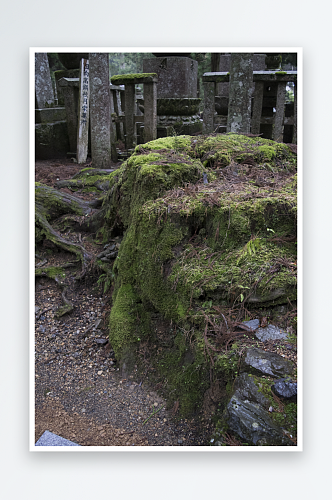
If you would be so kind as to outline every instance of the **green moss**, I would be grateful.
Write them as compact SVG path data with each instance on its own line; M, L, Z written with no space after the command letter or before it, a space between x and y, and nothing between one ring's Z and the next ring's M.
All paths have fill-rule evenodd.
M135 151L138 152L142 149L144 150L147 149L152 151L155 150L176 150L181 149L185 151L189 151L191 144L191 136L180 135L179 136L175 136L160 138L156 140L143 144L145 145L140 145L136 147Z
M251 190L246 184L231 193L200 183L200 190L186 192L186 184L201 181L204 172L209 179L217 178L213 169L217 161L227 166L231 161L243 162L250 157L263 169L266 162L283 171L294 168L296 159L287 146L256 138L228 134L220 136L196 138L184 136L163 138L137 147L133 155L117 170L109 175L110 188L104 202L106 212L104 233L123 231L123 239L113 267L115 288L110 323L110 341L119 360L129 348L134 352L140 339L157 344L162 341L154 336L152 324L156 315L182 331L192 330L190 343L188 336L177 334L174 340L169 331L163 341L166 347L152 362L161 377L167 378L170 397L181 398L182 412L188 412L201 403L203 392L209 384L208 374L211 367L211 361L207 353L204 337L206 319L201 310L212 320L218 320L212 304L219 306L248 303L249 295L258 297L258 303L266 306L285 302L296 297L296 277L293 264L296 256L296 245L292 243L277 244L278 238L296 234L296 176L291 177L280 187L274 189L273 195L262 189L260 197L247 197ZM215 358L215 372L222 373L231 386L237 371L238 359L235 346L228 354ZM193 351L194 361L187 364L183 362L188 347ZM204 167L200 160L208 153L213 160ZM271 298L274 290L282 290L277 299ZM213 193L214 203L207 203ZM212 307L202 307L210 301ZM277 240L271 241L271 233ZM198 236L193 244L193 235Z
M203 352L195 347L188 362L185 355L188 351L188 346L183 333L179 333L176 337L174 343L174 347L161 354L158 359L158 367L161 377L167 380L167 386L170 390L168 403L171 407L174 401L179 401L179 412L180 416L186 416L194 412L203 398L204 393L209 385L209 372Z
M287 72L283 71L282 71L275 72L275 75L282 76L283 75L287 75Z
M270 416L275 423L280 426L294 436L297 432L297 404L285 399L282 399L283 410L280 412L279 406L277 402L273 397L271 388L275 381L271 379L262 378L252 375L252 377L260 392L269 400L269 404L272 408L272 413L271 411Z
M138 310L137 305L139 298L130 284L128 284L120 287L116 295L110 315L110 341L115 352L119 356L122 352L133 344L138 342L140 338L140 334L137 319L137 314Z
M131 74L115 75L111 77L111 83L115 85L117 85L118 82L127 81L127 82L132 84L133 80L152 77L151 78L157 77L157 73L140 73L136 74L135 73Z
M35 275L36 277L41 276L46 276L53 279L58 276L64 278L65 274L64 269L60 266L50 266L52 267L40 268L36 268L35 271Z
M287 160L293 163L294 159L288 146L280 144L268 139L258 138L251 138L246 136L229 133L220 135L204 137L204 136L193 139L192 144L194 148L195 154L202 158L208 156L205 161L212 166L216 164L222 167L228 166L233 161L240 163L244 163L249 160L255 161L258 165L263 165L267 162L271 162L274 167L278 169L285 169ZM280 160L283 160L283 165L278 164Z

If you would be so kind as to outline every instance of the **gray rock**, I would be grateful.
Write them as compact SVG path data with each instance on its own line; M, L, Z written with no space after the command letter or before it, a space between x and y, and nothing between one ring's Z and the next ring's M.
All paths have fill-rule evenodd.
M244 440L256 446L293 446L292 441L284 435L283 431L271 419L267 411L263 410L259 404L252 403L248 401L243 401L234 394L227 407L228 418L227 419L229 428Z
M39 331L42 333L45 333L46 328L44 326L40 325L39 327Z
M297 383L293 382L289 380L279 379L281 380L276 381L272 388L275 394L282 397L289 398L293 397L297 395Z
M253 377L246 373L241 373L236 379L234 385L234 391L235 389L234 395L239 399L244 401L248 401L259 404L263 406L267 406L269 404L269 400L259 391L259 386L257 386Z
M35 444L35 446L81 446L78 444L73 442L59 436L47 430L46 430Z
M287 334L285 331L281 330L276 326L272 325L268 325L267 327L261 328L257 328L259 329L255 332L255 336L262 342L270 340L279 340L287 338Z
M40 307L36 306L35 307L35 314L37 315L40 310Z
M248 327L252 330L256 330L259 326L259 323L260 325L259 319L254 319L252 320L243 322L242 324Z
M291 375L294 369L294 366L292 362L276 354L270 352L266 352L260 349L256 348L249 348L246 353L245 358L243 364L243 371L247 371L248 369L252 368L258 371L263 374L268 375L275 377L283 377L286 375Z
M277 299L283 296L286 296L286 290L284 289L277 289L271 291L265 296L259 295L255 295L255 294L249 297L248 302L249 303L260 303L269 302Z

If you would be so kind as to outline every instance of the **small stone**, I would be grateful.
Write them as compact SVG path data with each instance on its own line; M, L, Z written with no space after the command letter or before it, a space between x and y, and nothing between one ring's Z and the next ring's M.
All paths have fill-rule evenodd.
M273 407L271 405L269 408L269 412L272 412L273 411Z
M80 411L83 413L87 412L86 411L86 409L84 408Z
M183 443L182 439L178 439L177 443L178 441L178 444L182 444Z
M44 326L40 325L39 330L41 333L45 333L45 329L46 330Z
M157 407L158 405L157 401L156 403L155 401L154 406Z
M98 375L101 375L103 372L102 371L98 371Z

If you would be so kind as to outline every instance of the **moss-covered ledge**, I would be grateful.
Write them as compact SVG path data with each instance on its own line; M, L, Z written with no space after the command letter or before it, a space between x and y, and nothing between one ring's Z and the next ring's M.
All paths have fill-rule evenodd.
M131 74L115 75L111 77L111 83L114 85L138 84L151 83L157 83L158 81L158 75L155 73L140 73L136 74Z

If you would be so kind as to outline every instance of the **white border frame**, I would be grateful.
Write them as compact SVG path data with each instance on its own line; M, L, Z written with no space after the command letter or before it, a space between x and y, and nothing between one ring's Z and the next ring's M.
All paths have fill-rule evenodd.
M36 452L89 452L93 451L104 452L110 451L119 452L215 452L219 453L230 452L303 452L303 51L301 47L110 47L30 47L29 76L29 218L29 376L29 451ZM240 52L249 53L290 52L297 53L297 149L298 165L298 219L297 223L298 231L298 297L297 301L298 313L298 363L297 367L298 395L298 438L296 447L278 446L280 447L268 446L264 447L246 446L241 447L185 446L181 447L159 446L128 447L124 446L105 446L55 447L51 446L35 447L35 368L34 345L35 317L34 311L35 293L34 259L35 249L34 218L34 187L35 165L35 54L39 52L123 52L127 53L144 52L214 52L223 53Z

